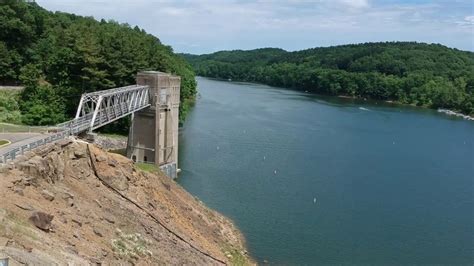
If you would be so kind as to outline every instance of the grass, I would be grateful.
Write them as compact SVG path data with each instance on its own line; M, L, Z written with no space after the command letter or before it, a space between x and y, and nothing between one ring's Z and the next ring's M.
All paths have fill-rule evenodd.
M33 133L42 133L47 131L50 127L44 126L30 126L18 124L2 123L0 121L0 133L26 133L24 132Z
M126 149L127 148L122 148L124 149L116 149L108 150L109 153L112 153L119 154L126 157L127 156Z
M238 250L226 245L227 246L223 248L224 253L230 261L230 265L236 265L240 266L247 265L252 265L251 261Z
M147 249L147 246L151 244L149 240L144 238L141 234L137 233L127 234L123 233L118 227L116 230L117 239L112 239L112 247L114 251L119 257L127 259L131 261L138 259L145 256L151 256L153 255L151 251Z
M3 218L3 222L0 225L0 236L7 236L13 238L16 236L21 237L19 236L24 236L34 241L38 241L39 238L35 231L29 222L19 217L13 213L8 211L4 209L0 209L0 218Z
M144 171L154 173L156 173L160 171L159 167L154 164L148 163L141 163L137 162L139 163L135 163L135 166L141 170Z
M6 146L11 143L10 142L10 141L2 139L0 139L0 147Z

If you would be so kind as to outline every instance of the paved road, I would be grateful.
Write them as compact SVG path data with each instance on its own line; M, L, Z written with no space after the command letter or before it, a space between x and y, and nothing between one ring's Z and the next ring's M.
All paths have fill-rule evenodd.
M13 149L29 143L33 141L38 140L44 138L48 136L48 134L34 133L0 133L0 139L4 139L8 140L12 143L11 144L4 147L0 148L0 154Z

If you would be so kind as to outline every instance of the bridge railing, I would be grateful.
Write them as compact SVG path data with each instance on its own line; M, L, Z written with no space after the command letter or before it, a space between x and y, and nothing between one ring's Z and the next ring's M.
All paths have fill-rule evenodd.
M149 86L139 85L132 85L124 87L107 90L88 93L82 95L76 115L76 119L72 121L85 117L90 123L89 129L91 131L125 116L142 109L150 106Z
M71 135L69 130L63 130L63 131L52 134L44 138L37 140L31 142L16 148L9 150L2 154L0 154L0 164L4 164L11 160L14 160L19 156L40 146L59 140L63 139Z
M20 147L16 147L8 150L0 154L0 164L4 164L11 160L13 160L26 152L45 144L53 142L88 130L92 131L98 128L130 114L150 106L149 95L149 86L133 85L124 87L101 91L83 94L79 106L75 119L59 124L52 128L55 132L42 139L33 141Z

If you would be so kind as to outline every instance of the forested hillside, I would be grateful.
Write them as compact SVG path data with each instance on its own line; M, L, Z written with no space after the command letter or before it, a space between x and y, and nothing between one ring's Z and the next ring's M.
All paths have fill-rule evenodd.
M343 95L395 101L434 108L447 108L474 115L474 53L449 48L441 45L406 42L390 42L386 43L369 43L310 49L290 53L280 49L269 48L246 51L223 51L205 55L183 55L193 66L197 75L219 78L263 83L269 85L287 87L330 95Z
M139 28L111 21L97 21L93 18L58 12L50 12L33 3L15 0L0 1L0 84L25 86L25 90L21 95L18 106L3 107L4 110L20 108L22 122L29 124L52 124L60 122L74 115L81 93L134 84L137 71L144 70L156 70L173 73L182 77L181 94L182 105L181 112L182 118L186 111L189 99L193 98L196 92L196 85L193 71L186 61L174 54L172 48L162 44L158 38Z

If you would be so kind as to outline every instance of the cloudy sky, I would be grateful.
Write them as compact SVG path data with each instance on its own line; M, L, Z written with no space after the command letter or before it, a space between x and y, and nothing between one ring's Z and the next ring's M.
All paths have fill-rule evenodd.
M159 37L162 42L172 46L176 52L186 52L199 54L213 52L218 50L249 49L264 47L278 47L288 50L298 50L313 47L376 41L416 41L442 44L464 50L474 51L474 5L472 0L306 0L276 0L272 1L228 0L184 0L180 1L164 0L36 0L40 5L49 10L61 11L107 19L138 26Z

